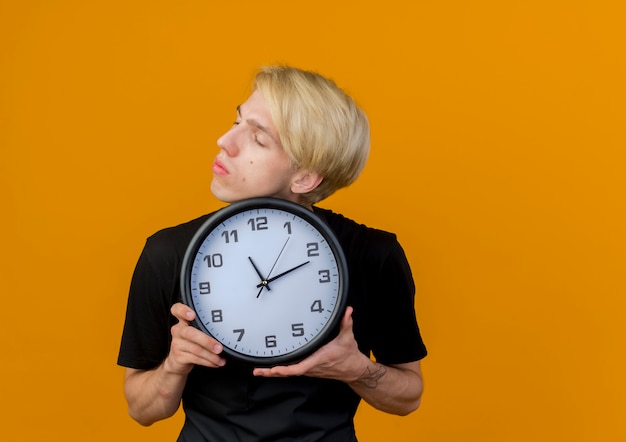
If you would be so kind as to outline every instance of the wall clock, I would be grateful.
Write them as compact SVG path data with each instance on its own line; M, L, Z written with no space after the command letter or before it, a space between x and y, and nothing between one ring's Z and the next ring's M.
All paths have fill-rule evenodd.
M337 238L324 221L311 211L297 204L281 199L261 197L243 200L232 204L214 213L201 227L190 242L184 257L181 274L182 301L195 310L197 316L194 325L220 342L227 357L256 366L263 367L293 363L304 358L336 335L347 303L348 275L345 257Z

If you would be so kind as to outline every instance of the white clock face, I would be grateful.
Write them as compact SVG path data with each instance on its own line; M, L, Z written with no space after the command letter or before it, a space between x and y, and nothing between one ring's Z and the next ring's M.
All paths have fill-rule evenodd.
M344 312L339 312L343 275L336 249L321 232L308 221L288 211L277 208L254 208L236 212L212 227L200 241L199 248L189 260L189 287L191 302L203 329L223 344L226 353L257 362L267 358L273 363L308 352L328 330L329 325Z

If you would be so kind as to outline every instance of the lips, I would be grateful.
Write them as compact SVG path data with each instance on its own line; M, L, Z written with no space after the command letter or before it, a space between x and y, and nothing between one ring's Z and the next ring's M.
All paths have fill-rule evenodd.
M217 175L226 175L230 172L228 170L220 160L216 158L212 166L212 171Z

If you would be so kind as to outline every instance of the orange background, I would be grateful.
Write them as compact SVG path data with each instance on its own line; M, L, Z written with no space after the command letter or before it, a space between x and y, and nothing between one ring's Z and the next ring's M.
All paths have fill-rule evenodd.
M398 1L374 2L325 0L303 3L277 0L225 2L193 0L0 1L1 292L0 439L26 441L174 441L182 416L143 429L127 416L122 391L123 370L115 365L130 276L146 237L161 227L177 224L219 207L208 191L217 137L230 126L257 66L281 62L321 71L343 85L367 111L372 125L372 156L360 181L321 204L367 224L396 232L407 252L418 288L416 307L430 354L423 364L426 386L422 409L407 417L387 416L364 405L356 416L360 441L626 441L625 363L626 261L625 9L622 1Z

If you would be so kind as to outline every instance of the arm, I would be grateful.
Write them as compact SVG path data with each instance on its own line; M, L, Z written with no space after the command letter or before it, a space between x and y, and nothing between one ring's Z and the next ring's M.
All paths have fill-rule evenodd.
M419 361L403 364L391 365L387 366L368 360L370 364L362 375L355 382L349 382L350 387L373 407L386 412L399 415L406 415L417 409L420 405L423 385L420 365Z
M173 415L179 407L184 387L189 373L195 365L201 365L209 367L219 367L224 365L225 360L219 356L222 350L221 344L188 324L196 317L193 310L179 302L172 307L171 312L180 321L171 329L172 339L169 353L165 360L156 369L142 370L127 368L124 384L124 389L130 416L141 424L147 426Z
M128 405L129 415L141 425L148 426L159 420L165 419L172 416L178 409L187 376L175 375L167 370L163 364L154 370L140 370L127 368L125 372L124 391Z
M423 387L420 365L419 361L395 365L385 365L372 361L359 350L352 331L352 308L348 307L341 324L339 335L333 340L299 363L288 366L279 366L268 369L256 368L253 373L258 376L274 377L297 376L302 375L339 380L345 382L370 405L384 412L400 415L406 415L418 408L420 403Z

